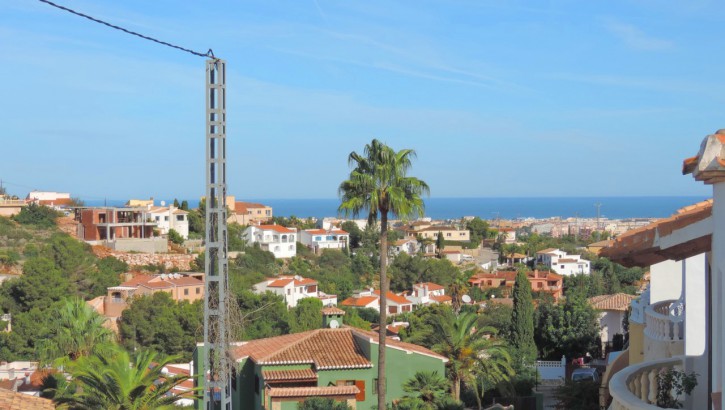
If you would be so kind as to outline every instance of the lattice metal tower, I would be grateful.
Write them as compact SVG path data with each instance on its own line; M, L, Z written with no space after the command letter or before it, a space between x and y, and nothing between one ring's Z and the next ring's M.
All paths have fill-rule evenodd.
M230 367L228 356L229 340L227 294L228 284L226 184L226 81L225 61L218 59L209 59L206 63L206 198L205 265L204 341L206 359L202 367L203 372L202 377L208 374L203 397L203 410L231 410Z

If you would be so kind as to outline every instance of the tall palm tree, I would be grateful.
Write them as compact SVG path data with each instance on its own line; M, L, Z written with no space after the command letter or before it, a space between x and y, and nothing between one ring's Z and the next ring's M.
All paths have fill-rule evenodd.
M480 379L492 384L508 380L514 372L511 366L511 359L502 342L489 336L497 332L493 327L485 327L477 328L477 315L469 312L456 316L449 310L448 314L436 315L432 321L432 337L435 342L433 349L450 360L447 364L448 376L452 383L451 389L454 400L460 400L461 381L471 386L478 386Z
M429 194L429 188L426 183L414 177L410 177L406 175L412 164L412 159L416 157L415 150L405 149L396 151L374 138L370 143L365 146L363 156L354 151L349 155L348 162L353 169L348 179L342 182L338 191L342 201L338 212L355 217L362 212L367 212L368 224L373 225L380 215L380 315L378 373L378 409L386 409L385 390L385 358L387 310L386 296L388 289L387 270L388 248L388 215L392 214L404 219L413 216L423 216L425 207L421 196Z
M39 343L39 351L42 363L51 363L57 367L61 367L82 357L109 351L115 340L115 336L112 331L104 326L106 319L89 306L80 298L66 299L56 310L54 320L51 324L48 337Z
M139 352L133 361L125 350L118 349L111 355L95 355L82 358L68 365L68 372L73 380L66 390L57 392L54 401L58 404L60 409L77 410L105 409L110 410L136 410L175 409L174 403L180 398L168 394L172 389L187 379L186 375L176 376L163 375L162 369L178 357L169 357L158 361L155 352L145 350Z

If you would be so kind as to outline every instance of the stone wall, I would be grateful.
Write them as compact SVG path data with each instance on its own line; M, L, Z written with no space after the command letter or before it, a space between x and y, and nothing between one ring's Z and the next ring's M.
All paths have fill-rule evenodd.
M100 258L111 256L123 261L131 266L154 265L162 265L169 269L177 269L181 271L187 271L191 270L191 263L197 256L193 254L165 254L157 253L153 254L143 253L130 253L112 250L101 246L93 246L93 252Z

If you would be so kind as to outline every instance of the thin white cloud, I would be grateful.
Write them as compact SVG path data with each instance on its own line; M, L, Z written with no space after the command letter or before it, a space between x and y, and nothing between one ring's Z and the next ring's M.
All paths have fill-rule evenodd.
M636 50L653 51L660 51L672 49L675 44L669 40L657 38L647 34L637 27L631 24L624 23L613 21L607 21L604 25L605 28L617 37L626 45L631 48Z

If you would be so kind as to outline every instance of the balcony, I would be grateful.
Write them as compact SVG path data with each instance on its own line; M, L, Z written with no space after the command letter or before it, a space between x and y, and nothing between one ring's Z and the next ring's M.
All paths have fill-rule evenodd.
M645 308L645 335L655 340L668 341L679 341L683 340L684 324L683 320L684 318L682 305L676 300L667 300L650 305Z
M608 410L651 410L660 409L656 404L656 400L658 392L657 378L656 377L659 372L674 368L678 370L682 370L682 357L675 357L658 360L645 362L624 368L613 376L609 384L609 391L612 397L612 403Z

